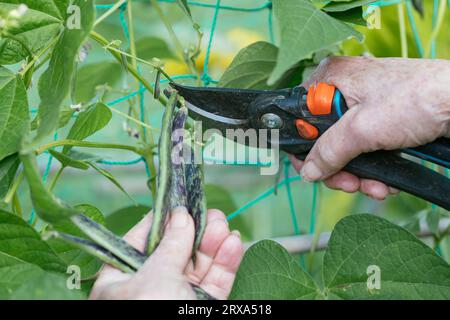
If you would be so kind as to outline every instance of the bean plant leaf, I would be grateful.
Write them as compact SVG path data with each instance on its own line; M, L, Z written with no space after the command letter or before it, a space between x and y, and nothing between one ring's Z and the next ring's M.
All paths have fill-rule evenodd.
M0 254L8 255L28 263L36 265L45 270L59 272L65 272L66 268L66 264L61 260L45 241L41 240L40 235L26 222L17 216L5 211L0 210Z
M27 282L34 277L42 275L44 272L41 268L36 265L29 263L17 258L2 252L0 252L0 299L5 300L10 298L12 293L19 287L23 284Z
M361 7L357 7L344 11L336 11L328 12L328 14L334 18L344 22L356 24L357 25L366 26L367 24L366 20L363 17L363 8Z
M191 17L191 12L187 2L187 0L177 0L178 5L179 5L186 14L190 17Z
M345 11L358 7L369 5L377 0L364 0L344 1L336 1L336 0L329 3L321 9L328 12L332 12Z
M222 76L219 82L219 86L223 87L236 88L263 89L272 89L274 85L268 85L267 81L275 66L277 61L278 48L274 45L263 41L258 41L240 50Z
M109 107L102 103L97 103L86 110L80 113L71 128L66 138L72 140L83 140L103 128L108 124L112 117L112 113ZM71 146L65 146L63 149L63 153L67 153L71 148Z
M11 184L14 179L17 170L20 162L17 154L14 154L0 161L0 200L4 197L8 191Z
M25 4L30 9L42 12L48 15L63 21L66 15L66 10L69 0L1 0L5 3L16 4Z
M62 21L52 14L59 14L51 9L53 8L37 5L29 8L22 17L18 18L16 24L7 29L7 36L0 39L0 64L14 64L19 62L29 55L28 49L33 54L45 47L51 40L57 36L61 29ZM0 4L0 17L6 18L11 10L15 10L19 7L19 3L25 3L28 1L2 1ZM41 1L32 1L38 3Z
M20 147L23 138L30 130L28 106L26 91L24 84L20 77L13 74L12 72L5 68L0 66L0 160L18 151Z
M60 239L56 238L52 238L47 241L52 248L67 265L75 265L80 267L82 280L94 275L99 269L102 264L100 260L87 253ZM76 205L75 208L81 211L86 216L100 224L104 224L105 220L102 213L94 206L86 204ZM58 231L78 237L86 238L83 232L69 220L56 224L52 225L52 228Z
M259 299L263 298L302 299L322 298L331 299L448 299L450 295L450 266L430 248L408 231L382 218L371 215L353 215L342 219L334 228L323 261L323 290L318 289L311 278L297 265L295 260L280 246L271 241L262 241L249 248L239 269L231 297L237 299Z
M177 59L177 57L170 48L165 40L161 38L155 37L144 37L138 40L137 40L135 45L136 47L137 56L140 58L148 61L156 57L160 59Z
M17 289L12 296L11 299L16 300L80 300L86 298L81 290L69 289L67 285L67 275L63 275L47 272L40 276L32 278Z
M116 234L122 236L141 220L152 208L147 206L141 205L136 206L131 206L120 209L108 215L105 220L106 220L105 224L107 228Z
M76 110L72 108L68 105L63 105L60 109L58 122L57 129L64 127L65 127L74 116ZM31 129L32 131L36 130L39 126L40 121L39 116L36 116L31 122Z
M86 162L74 159L67 155L63 153L58 152L54 150L50 150L49 153L60 162L62 166L67 167L71 167L83 170L88 170L89 166Z
M346 39L354 37L362 41L362 35L358 32L348 25L333 18L316 7L308 0L273 0L274 13L278 20L281 32L281 43L276 65L268 81L269 86L277 82L283 75L288 70L300 61L311 56L316 51L329 47Z
M247 250L242 263L237 274L233 289L229 299L250 299L254 300L271 299L314 299L318 295L319 291L313 279L302 269L298 263L282 246L275 242L270 240L264 240L257 243Z
M113 86L120 80L122 73L122 68L119 63L107 61L109 62L94 63L83 66L77 71L75 95L75 103L86 103L92 100L95 96L97 87L103 85Z
M58 126L59 113L60 107L69 93L75 69L75 62L77 58L79 50L92 28L95 15L94 4L94 0L74 0L72 5L79 7L79 12L75 11L67 20L67 24L53 50L48 69L43 74L39 80L38 89L41 100L39 107L40 124L38 130L37 141L50 134Z
M324 258L324 282L330 293L345 299L357 298L364 299L387 296L398 299L448 299L450 295L450 266L431 249L412 234L404 229L391 223L384 219L370 215L354 215L342 219L335 227ZM380 290L367 288L369 266L375 266L380 272Z

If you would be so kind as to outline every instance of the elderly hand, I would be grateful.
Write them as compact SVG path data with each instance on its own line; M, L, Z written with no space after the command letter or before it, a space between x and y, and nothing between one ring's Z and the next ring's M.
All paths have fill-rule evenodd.
M225 215L217 210L209 210L207 214L207 225L199 250L197 251L195 265L191 259L194 239L194 222L185 208L180 207L173 210L163 238L155 251L135 274L126 274L106 264L100 273L91 293L90 299L197 299L189 283L197 285L217 299L226 299L230 293L237 270L243 256L243 246L238 231L230 232ZM149 214L131 230L127 234L124 238L138 250L143 252L153 216Z
M326 185L333 189L340 189L347 192L355 192L359 190L375 199L384 199L387 195L399 192L378 181L363 179L341 170L349 161L362 153L383 149L390 150L421 145L432 141L439 137L450 137L450 61L440 60L390 58L344 57L333 57L323 61L311 77L303 85L306 89L316 82L324 82L334 85L343 93L349 108L342 118L319 138L303 163L291 156L294 166L307 181L324 180Z

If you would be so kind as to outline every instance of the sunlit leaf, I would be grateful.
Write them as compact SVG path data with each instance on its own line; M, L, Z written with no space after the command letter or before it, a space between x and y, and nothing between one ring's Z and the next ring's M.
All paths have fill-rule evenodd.
M30 129L27 97L25 87L20 77L13 74L12 72L5 68L0 66L0 160L16 152L20 149L21 142L24 136L28 133Z
M111 109L102 103L97 103L86 110L80 113L71 128L66 138L72 140L83 140L103 128L108 124L111 119L112 115ZM71 148L71 146L65 146L63 149L63 153L67 153Z
M267 81L276 64L278 51L278 48L274 45L267 42L260 41L252 44L242 49L235 57L230 65L220 79L219 86L223 87L236 88L269 89L275 87L267 85Z
M324 49L343 40L353 37L362 40L362 35L358 32L348 25L328 15L313 5L307 0L273 0L274 12L280 26L281 40L280 49L277 59L277 63L268 81L268 85L276 83L283 75L287 71L297 63L303 59L311 57L312 53L319 50Z
M38 4L42 1L27 1L23 0L19 1L3 0L0 4L0 16L7 16L10 11L17 10L20 3L27 4L29 8L22 17L18 20L16 25L8 29L8 33L13 37L2 37L0 40L0 64L13 64L19 62L29 55L28 50L33 54L44 48L52 39L58 35L62 26L62 20L59 19L59 12L55 7L43 5L44 3ZM35 4L30 7L31 3Z

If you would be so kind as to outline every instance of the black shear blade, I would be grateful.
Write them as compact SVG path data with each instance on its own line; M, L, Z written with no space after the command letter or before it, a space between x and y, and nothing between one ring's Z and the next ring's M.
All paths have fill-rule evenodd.
M172 82L170 85L179 92L180 95L189 103L199 109L200 109L209 114L214 114L224 118L245 120L249 118L249 107L251 103L261 96L274 95L275 91L263 90L237 89L227 88L213 88L195 87L183 86Z
M222 130L226 129L230 129L247 128L249 123L249 119L238 119L225 117L217 114L211 113L200 108L194 105L187 101L186 102L186 106L189 110L189 116L193 119L198 121L202 121L205 128L216 128Z

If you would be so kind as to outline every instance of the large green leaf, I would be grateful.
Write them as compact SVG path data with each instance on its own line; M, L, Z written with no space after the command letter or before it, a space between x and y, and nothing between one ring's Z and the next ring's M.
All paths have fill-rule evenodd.
M10 71L4 67L0 67L0 160L13 153L17 152L20 148L22 139L29 131L30 126L29 122L28 103L25 87L20 77L15 75Z
M362 35L358 32L348 25L333 18L311 4L309 0L273 0L274 13L277 18L281 34L281 42L276 65L268 81L268 85L276 83L283 75L288 70L300 61L311 56L315 52L326 48L351 37L355 37L362 40Z
M48 44L50 40L57 36L61 28L62 23L61 20L51 14L58 14L57 11L52 11L52 8L36 4L40 1L32 1L36 6L30 7L24 15L18 20L16 25L8 29L8 33L12 37L3 37L0 41L0 64L13 64L18 62L28 56L28 49L32 53L36 53ZM27 1L2 1L0 4L0 15L5 16L12 10L16 10L19 5L13 3L23 3ZM3 3L5 2L14 2L12 3ZM22 45L24 44L26 48Z
M42 12L47 14L60 20L63 20L66 15L66 10L69 0L2 0L1 2L13 4L25 4L30 9Z
M382 298L405 299L450 299L450 266L430 248L408 231L381 218L371 215L353 215L342 219L336 226L331 236L323 261L323 289L319 290L312 280L282 247L270 241L263 241L256 244L249 249L238 272L231 297L237 299L260 299L264 298L299 299L325 298L330 299L377 299ZM379 280L379 287L369 287L369 283L373 285L376 278ZM379 271L379 277L373 278L375 270Z
M107 62L94 63L83 66L77 72L76 80L75 103L87 103L96 96L96 87L103 85L113 86L115 84L119 81L122 73L122 66L116 62L107 61Z
M52 248L67 265L75 265L81 268L81 277L85 279L94 275L98 271L102 264L100 260L87 253L60 239L52 238L47 241ZM75 208L81 211L86 216L100 224L104 224L105 222L103 215L96 207L86 204L76 205ZM86 238L83 232L69 220L61 223L55 224L52 226L55 230L78 237Z
M281 246L275 242L270 240L263 240L252 246L247 252L237 274L233 289L230 295L230 299L250 299L254 300L271 299L314 299L319 292L318 288L311 277L303 270L295 259Z
M66 268L66 264L59 258L46 242L43 241L38 233L26 222L17 216L5 211L0 210L0 254L8 255L28 263L36 265L45 270L60 272L65 272Z
M409 232L381 218L370 215L354 215L342 219L335 227L324 258L324 282L330 293L342 298L366 298L389 297L399 299L450 299L450 266L431 249ZM377 266L381 272L380 290L367 290L367 268L372 265Z
M80 300L86 298L82 291L76 289L70 290L67 286L67 276L46 272L40 276L33 278L25 283L16 290L10 299L17 300Z
M58 124L60 106L61 106L69 92L75 68L75 63L79 50L92 28L95 15L94 4L94 0L74 0L72 3L80 8L81 16L81 29L66 27L62 33L54 49L48 68L40 78L38 87L41 100L39 107L40 124L38 128L37 140L41 139L54 131Z
M73 140L83 140L98 131L105 127L111 119L112 115L111 109L102 103L97 103L85 111L80 113L71 128L66 138ZM67 153L71 148L70 146L65 146L62 152Z
M7 254L0 252L0 299L4 300L9 298L14 291L16 289L29 280L34 277L42 275L44 271L36 265L28 263L24 261Z
M106 227L113 232L118 235L122 236L141 220L152 208L147 206L141 205L131 206L120 209L112 213L106 217Z
M219 86L223 87L236 88L269 89L275 87L267 85L267 81L276 64L277 59L278 49L275 45L261 41L252 44L240 50L233 60L232 62L220 79Z
M2 199L6 194L14 178L20 162L16 153L10 156L0 161L0 199Z

